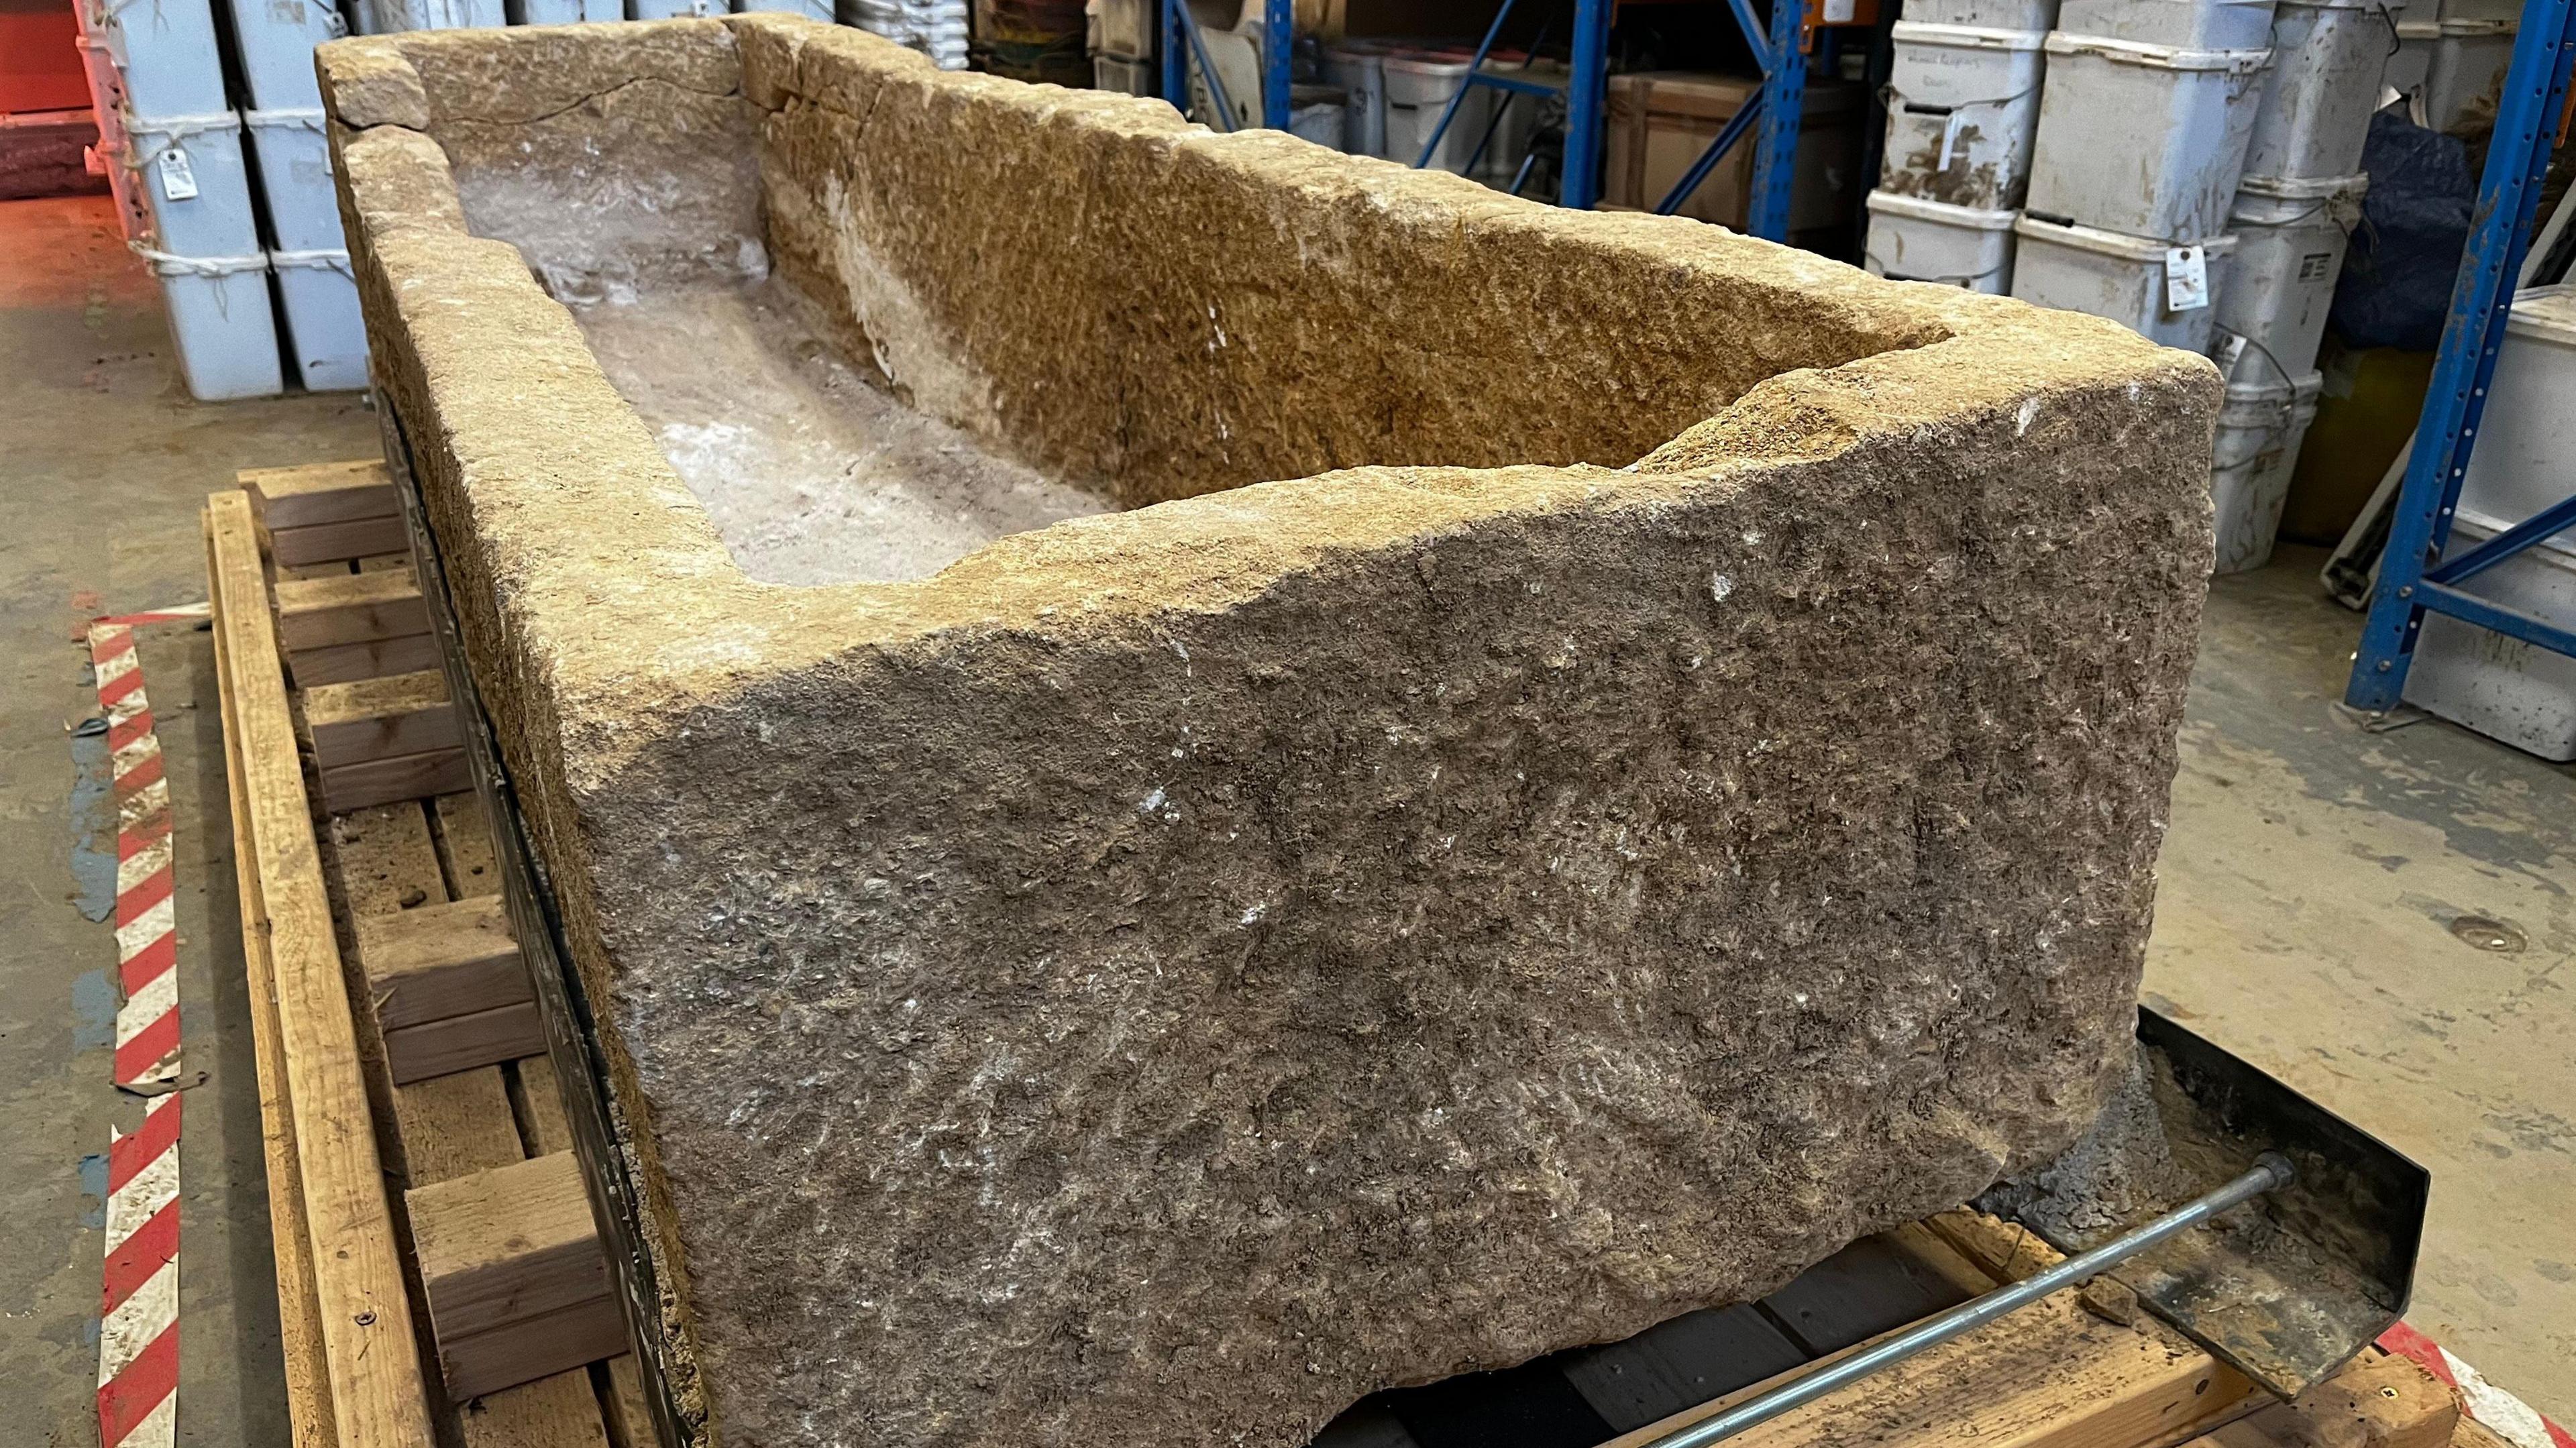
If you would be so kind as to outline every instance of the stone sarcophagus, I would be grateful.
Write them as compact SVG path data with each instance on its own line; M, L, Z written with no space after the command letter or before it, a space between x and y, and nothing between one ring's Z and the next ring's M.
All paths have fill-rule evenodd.
M1157 103L949 73L857 31L748 15L727 21L423 34L326 46L320 62L376 373L595 1033L665 1306L648 1322L691 1433L722 1444L1296 1444L1365 1392L1520 1361L1766 1291L1858 1235L1955 1203L2077 1134L2124 1056L2211 536L2203 480L2218 383L2209 364L2089 319L1865 274L1684 219L1569 213L1267 133L1209 135Z

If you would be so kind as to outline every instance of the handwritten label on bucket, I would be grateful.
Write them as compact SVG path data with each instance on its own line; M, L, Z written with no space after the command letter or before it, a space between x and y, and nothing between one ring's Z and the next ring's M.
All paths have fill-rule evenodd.
M2183 312L2207 307L2210 301L2205 251L2200 245L2167 248L2165 264L2166 302L2168 311Z

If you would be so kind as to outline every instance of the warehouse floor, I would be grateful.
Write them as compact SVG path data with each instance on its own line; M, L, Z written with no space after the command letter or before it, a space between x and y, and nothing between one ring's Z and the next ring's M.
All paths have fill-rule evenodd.
M2576 1064L2563 1045L2576 1029L2567 963L2576 946L2576 776L2437 722L2365 735L2332 709L2359 620L2316 596L2313 554L2295 550L2266 572L2216 583L2186 729L2147 981L2150 1000L2406 1150L2435 1172L2435 1202L2413 1322L2562 1421L2576 1417ZM141 1108L106 1085L114 1006L112 933L92 918L113 883L113 847L97 855L107 760L97 741L71 732L96 710L75 636L86 617L204 597L197 501L238 469L372 454L377 429L356 397L197 406L177 383L153 288L116 239L105 199L0 204L0 493L11 513L0 535L0 1186L0 1380L19 1388L19 1422L45 1424L48 1445L92 1444L104 1162L111 1125L132 1130ZM284 1442L268 1244L209 642L185 625L144 629L141 653L174 792L186 1069L206 1082L186 1099L181 1441L216 1448Z

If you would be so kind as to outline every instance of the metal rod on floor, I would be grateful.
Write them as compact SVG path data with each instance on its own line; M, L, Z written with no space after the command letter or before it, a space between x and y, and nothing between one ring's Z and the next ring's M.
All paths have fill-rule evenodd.
M2015 1310L2089 1278L2266 1191L2289 1183L2295 1175L2288 1158L2266 1151L2245 1174L2165 1216L2026 1279L1963 1303L1887 1340L1702 1421L1653 1440L1646 1448L1704 1448L1828 1395L1914 1355L1987 1324Z

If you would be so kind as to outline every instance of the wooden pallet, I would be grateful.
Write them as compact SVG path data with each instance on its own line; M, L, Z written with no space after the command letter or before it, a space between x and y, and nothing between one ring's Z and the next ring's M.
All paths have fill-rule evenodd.
M651 1448L642 1388L617 1336L565 1115L499 894L492 830L466 780L427 622L406 558L384 554L397 513L381 464L253 472L209 501L205 524L295 1447ZM1941 1442L2000 1448L2438 1448L2473 1430L2440 1384L2408 1361L2374 1351L2295 1404L2277 1404L2106 1284L2068 1291L1741 1436L1743 1448L1844 1448ZM2026 1232L1961 1208L1857 1243L1760 1302L1684 1318L1621 1343L1365 1401L1330 1427L1315 1448L1492 1448L1547 1439L1530 1425L1555 1415L1557 1441L1636 1448L1936 1311L2059 1260ZM585 1365L482 1392L550 1350Z

